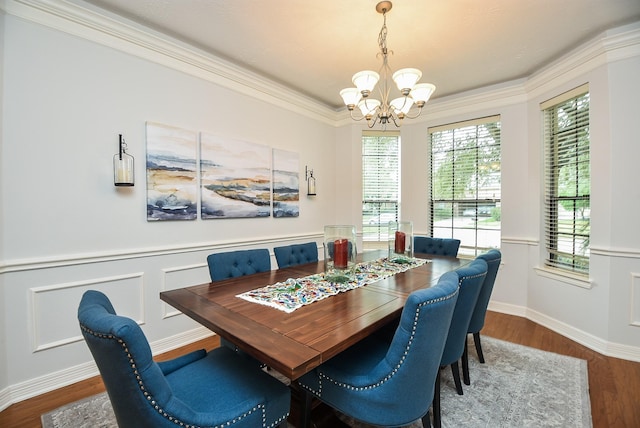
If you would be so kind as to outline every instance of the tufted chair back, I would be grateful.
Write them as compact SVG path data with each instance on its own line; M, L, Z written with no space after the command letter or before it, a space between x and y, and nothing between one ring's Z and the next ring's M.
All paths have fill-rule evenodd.
M443 366L451 364L461 358L464 348L468 326L487 272L487 264L484 260L476 259L468 265L456 270L459 277L460 294L455 308L443 354L441 364Z
M295 244L287 246L275 247L274 251L277 263L279 268L284 268L301 264L309 263L318 261L318 248L316 242L308 242L310 243L299 244Z
M288 388L227 348L217 348L208 353L204 349L190 353L169 361L157 363L153 360L149 344L139 325L132 319L117 315L109 299L99 291L90 290L85 292L79 305L78 318L82 333L98 367L111 402L119 427L148 428L186 426L199 426L270 427L285 423L289 411L290 395Z
M501 252L497 249L492 249L487 252L478 256L477 258L485 260L487 262L488 268L487 274L478 298L469 326L468 333L474 333L478 332L483 328L485 319L486 312L492 292L497 274L501 261Z
M488 265L488 271L471 318L468 329L468 333L472 333L476 350L480 364L485 362L481 344L480 332L484 325L486 313L501 261L501 252L497 249L492 249L487 252L476 257L486 261ZM462 359L463 375L464 383L470 385L470 378L468 362L468 347L466 339L465 342L465 347Z
M298 381L307 398L312 395L339 411L358 420L378 426L405 426L422 417L424 423L429 420L428 412L434 391L434 385L445 341L458 295L458 275L454 272L449 272L440 277L438 285L412 292L407 299L395 332L391 340L374 335L369 336L301 377ZM310 410L310 400L306 399L303 415L308 415ZM308 416L299 424L303 427L308 426Z
M457 239L443 238L437 238L422 236L414 236L414 253L420 253L437 255L457 257L458 252L461 241Z
M450 327L441 360L441 366L450 365L456 389L459 395L463 394L458 361L462 358L464 353L468 326L487 272L487 263L481 259L476 259L468 265L455 270L459 277L459 295L452 318ZM441 424L440 391L440 376L439 371L436 381L433 401L434 427L440 428Z
M215 253L208 256L207 260L212 281L217 281L271 270L271 261L268 249L252 249L250 250L241 250L222 253Z

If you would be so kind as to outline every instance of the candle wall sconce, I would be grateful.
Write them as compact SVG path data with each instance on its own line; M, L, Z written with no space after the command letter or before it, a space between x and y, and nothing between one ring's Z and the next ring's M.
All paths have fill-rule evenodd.
M316 194L316 183L315 178L313 175L313 170L308 168L309 167L305 166L305 178L307 182L307 195L310 196L315 196Z
M113 158L114 176L114 186L134 186L134 157L126 153L126 144L121 133L119 136L119 153L115 154Z

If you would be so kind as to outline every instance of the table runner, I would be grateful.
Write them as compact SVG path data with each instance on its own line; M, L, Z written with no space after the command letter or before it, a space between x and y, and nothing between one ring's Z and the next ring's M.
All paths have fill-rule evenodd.
M291 278L286 280L237 295L237 297L256 303L272 307L285 312L290 313L301 307L339 293L344 292L369 284L422 265L431 260L412 258L399 263L392 261L387 258L382 258L374 261L358 263L355 268L355 275L352 281L338 283L326 280L324 272L295 279Z

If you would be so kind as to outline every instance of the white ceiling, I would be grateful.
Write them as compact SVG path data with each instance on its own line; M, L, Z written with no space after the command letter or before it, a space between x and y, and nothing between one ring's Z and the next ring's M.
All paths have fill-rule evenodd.
M335 109L343 108L339 89L352 86L351 75L364 69L378 70L382 62L377 57L379 32L383 22L382 16L374 9L379 0L326 0L315 2L299 0L88 0L89 3L207 51L294 89ZM640 0L396 0L387 16L387 46L393 53L389 60L392 71L406 67L414 67L423 70L422 82L434 83L437 88L433 99L493 84L526 77L572 49L611 28L640 20Z

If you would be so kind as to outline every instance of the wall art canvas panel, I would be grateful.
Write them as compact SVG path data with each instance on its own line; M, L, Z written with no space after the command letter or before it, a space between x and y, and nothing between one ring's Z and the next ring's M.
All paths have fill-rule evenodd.
M196 131L187 130L157 123L147 122L146 127L147 151L146 165L147 171L147 221L182 220L193 220L197 218L197 139L198 135Z
M273 149L273 213L274 217L299 217L299 153Z
M220 137L205 133L200 133L201 159L200 165L201 173L201 219L270 217L271 191L271 165L270 148L264 145Z

